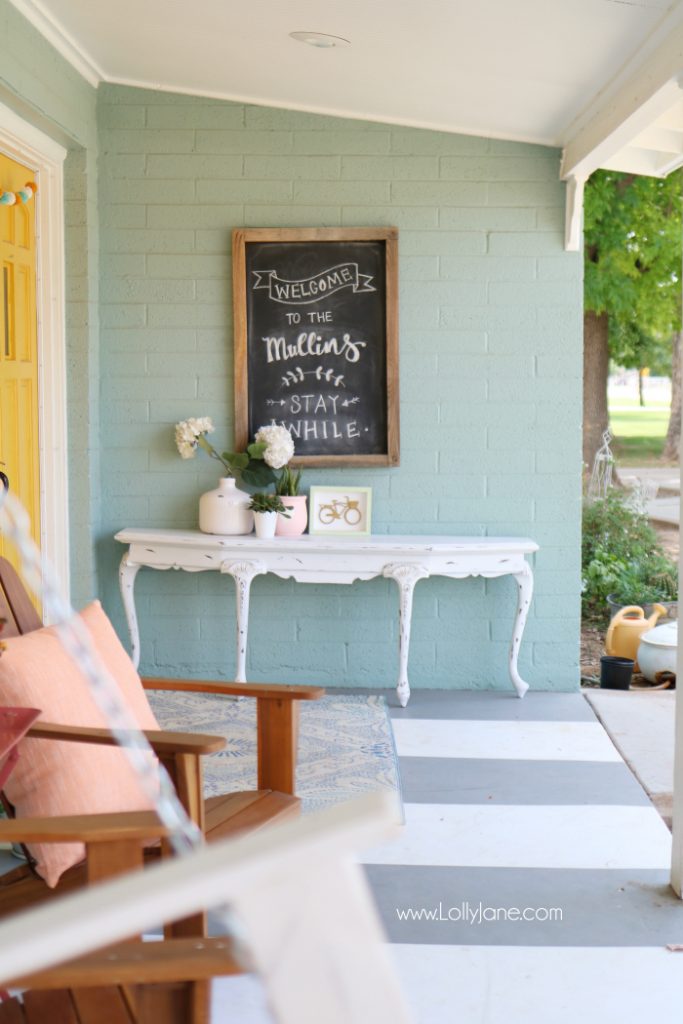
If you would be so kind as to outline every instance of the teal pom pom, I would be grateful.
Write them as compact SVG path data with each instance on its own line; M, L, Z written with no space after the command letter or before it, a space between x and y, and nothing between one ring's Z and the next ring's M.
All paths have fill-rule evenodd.
M27 203L31 199L33 191L23 188L17 191L17 195L18 199L23 203Z
M3 193L0 197L0 205L8 205L10 206L16 204L16 197L14 193L9 191Z

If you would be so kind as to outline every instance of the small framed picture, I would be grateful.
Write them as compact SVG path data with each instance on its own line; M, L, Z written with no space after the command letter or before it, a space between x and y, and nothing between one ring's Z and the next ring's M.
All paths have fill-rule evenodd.
M372 488L348 486L315 486L310 488L309 509L309 534L362 536L369 535L371 528L371 508Z

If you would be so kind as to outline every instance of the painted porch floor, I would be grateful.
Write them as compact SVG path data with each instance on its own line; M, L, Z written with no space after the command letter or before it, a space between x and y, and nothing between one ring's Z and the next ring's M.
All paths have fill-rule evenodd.
M505 693L415 691L407 709L391 708L406 809L406 827L398 839L362 855L416 1024L575 1024L576 1020L641 1024L644 1017L665 1024L679 1022L683 1005L683 954L666 950L667 944L683 944L683 905L668 888L670 834L582 695L530 693L522 701ZM260 1024L269 1021L258 985L246 978L216 982L214 1022ZM464 922L463 913L477 914L480 906L490 908L560 909L562 920ZM410 910L429 912L430 919L404 920Z

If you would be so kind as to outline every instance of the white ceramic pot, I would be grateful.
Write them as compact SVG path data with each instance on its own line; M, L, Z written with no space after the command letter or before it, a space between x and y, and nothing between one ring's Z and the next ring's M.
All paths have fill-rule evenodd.
M256 535L261 539L274 539L278 518L278 513L274 511L270 512L253 512Z
M240 535L249 534L254 526L253 513L249 510L250 494L237 489L234 477L221 478L218 488L202 495L199 504L199 527L202 532L220 535Z
M638 650L637 659L640 670L647 680L656 684L659 680L660 674L664 672L676 675L677 665L677 621L672 621L656 627L642 636Z

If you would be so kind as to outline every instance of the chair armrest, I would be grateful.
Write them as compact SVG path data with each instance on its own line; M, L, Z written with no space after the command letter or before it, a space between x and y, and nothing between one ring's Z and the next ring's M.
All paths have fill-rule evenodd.
M69 843L80 842L88 844L105 842L136 841L142 842L168 837L169 831L151 810L134 812L9 819L0 819L0 843L47 843L60 842Z
M222 736L175 732L145 730L144 734L157 755L189 754L196 755L211 754L226 747L226 739ZM116 741L108 730L88 727L59 725L45 722L38 722L30 728L26 735L30 738L80 742L103 745L116 745Z
M92 987L96 986L164 983L173 980L210 980L217 976L243 973L244 968L231 939L225 936L214 938L168 938L163 942L133 942L118 944L21 978L12 980L9 984L11 988L47 989Z
M273 700L319 700L325 693L324 688L316 686L300 686L284 684L242 683L233 682L227 683L205 680L183 680L143 677L142 684L145 689L168 690L248 697Z
M224 683L198 680L174 680L162 678L142 678L144 689L169 690L251 697L257 700L257 776L259 789L268 789L295 796L295 782L298 742L299 700L319 700L325 693L324 688L313 686L295 686L275 684Z

